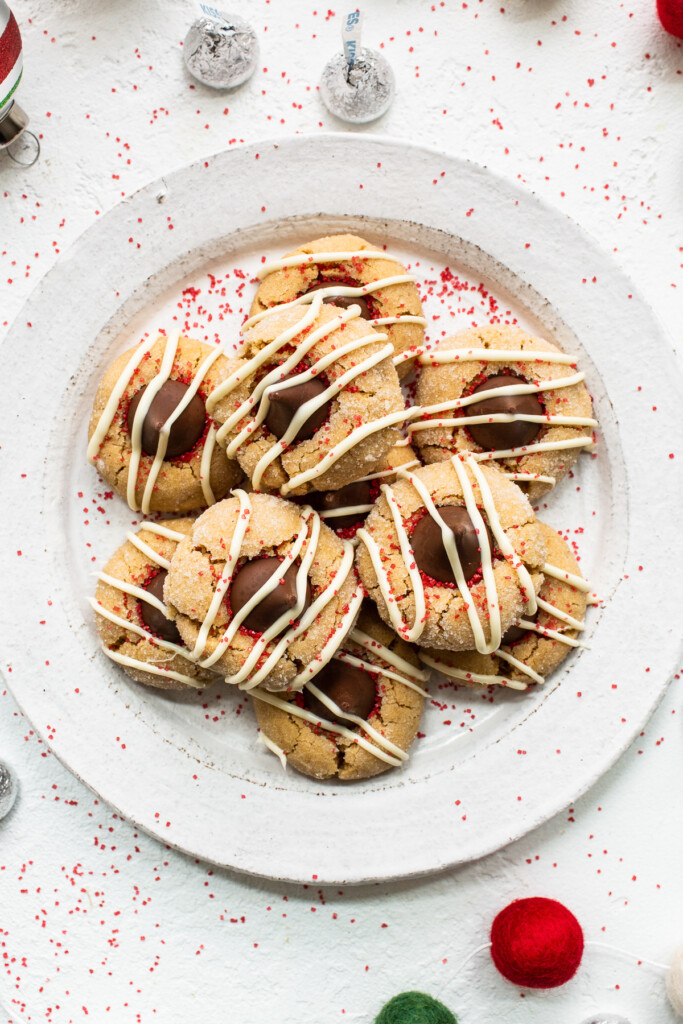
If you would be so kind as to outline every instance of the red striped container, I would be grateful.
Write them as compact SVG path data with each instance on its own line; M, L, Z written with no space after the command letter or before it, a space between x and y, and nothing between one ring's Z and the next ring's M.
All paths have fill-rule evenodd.
M0 119L8 112L13 100L14 94L21 79L23 67L21 38L18 25L14 16L4 0L0 0Z
M29 122L28 116L15 100L15 94L22 76L23 65L21 35L15 18L4 0L0 0L0 150L10 146L25 130ZM33 136L35 143L35 152L30 162L18 160L12 151L8 150L17 162L25 162L28 167L35 161L39 152L39 141Z

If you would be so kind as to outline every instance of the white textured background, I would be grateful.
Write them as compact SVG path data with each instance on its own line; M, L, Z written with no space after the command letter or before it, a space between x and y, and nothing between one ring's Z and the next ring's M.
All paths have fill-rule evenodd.
M17 808L0 826L0 1000L30 1021L229 1024L370 1021L388 997L415 986L441 996L464 1024L578 1024L595 1008L621 1013L635 1024L670 1024L661 974L613 954L592 948L573 982L551 994L523 993L500 980L485 953L454 980L460 959L485 940L493 914L515 896L549 895L569 903L590 937L664 961L683 938L681 783L683 777L682 682L677 678L649 725L625 757L586 797L521 842L484 861L433 879L356 889L276 885L209 868L136 833L60 766L0 686L0 755L14 765L23 785ZM534 191L579 221L625 268L669 329L674 345L680 340L683 226L683 48L657 25L653 0L376 0L366 5L365 44L382 48L397 73L398 95L388 115L368 130L433 145L491 166ZM305 0L227 0L258 29L262 64L250 82L235 94L217 94L193 83L183 70L180 45L195 10L187 0L13 0L25 46L25 75L18 97L42 139L42 160L27 172L0 156L0 339L41 276L79 234L123 197L166 171L245 140L341 128L316 99L316 83L323 64L337 47L339 14ZM73 308L87 301L87 281L73 283ZM642 374L658 374L643 338ZM396 821L395 843L411 825ZM656 496L652 514L660 514L666 496ZM56 359L70 358L66 337Z

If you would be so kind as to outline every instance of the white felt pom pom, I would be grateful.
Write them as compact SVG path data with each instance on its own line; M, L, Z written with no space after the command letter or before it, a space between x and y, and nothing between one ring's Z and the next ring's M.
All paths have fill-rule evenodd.
M672 958L666 980L667 993L672 1006L678 1015L683 1017L683 945L677 949Z

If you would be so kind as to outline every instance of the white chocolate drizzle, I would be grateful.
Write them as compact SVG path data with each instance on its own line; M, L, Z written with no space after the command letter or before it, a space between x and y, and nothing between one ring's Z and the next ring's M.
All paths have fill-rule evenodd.
M272 462L281 455L294 440L300 428L313 413L337 395L358 376L362 375L391 355L394 347L389 344L385 346L342 374L319 395L302 404L293 417L284 434L257 463L252 475L253 486L258 489L265 471ZM339 358L385 336L364 335L363 337L336 350L316 362L315 366L289 379L286 384L291 387L312 379ZM258 415L253 422L257 426L259 417L265 418L270 402L270 393L282 388L280 383L266 388Z
M163 385L170 377L179 341L180 331L176 329L168 336L159 372L148 385L138 405L131 428L131 451L127 483L127 499L129 506L133 509L141 508L145 514L149 511L150 490L149 485L155 469L158 475L157 460L161 448L165 454L168 435L163 440L163 428L159 434L159 441L155 458L147 480L141 504L137 506L136 491L140 461L143 453L141 443L143 423L157 394ZM163 458L158 463L159 469Z
M210 655L206 655L207 643L221 604L230 585L237 565L252 511L251 499L245 491L238 489L231 492L240 502L235 529L229 547L224 568L200 627L190 659L198 662L204 668L211 668L226 652L248 614L278 586L288 568L300 558L295 580L296 604L281 615L255 642L251 651L237 672L226 677L226 682L239 685L243 689L251 689L264 681L290 645L308 629L345 583L353 568L353 546L345 541L341 561L329 584L304 613L308 572L317 551L321 522L317 513L307 505L302 511L301 527L279 567L240 610L232 616ZM304 674L308 680L330 660L354 622L362 597L362 589L358 583L347 609L317 658L295 678L295 683ZM267 657L263 657L270 643L277 640ZM291 625L300 617L298 625ZM289 623L291 628L282 633Z
M598 427L595 418L554 414L535 415L500 413L470 417L432 418L440 413L458 410L492 397L537 394L574 386L585 380L585 373L575 373L565 377L544 381L539 384L515 383L495 389L485 395L478 393L420 408L420 416L426 417L410 424L408 428L409 433L443 427L460 428L483 423L505 423L519 421L538 423L544 426ZM576 358L559 352L530 350L502 350L481 348L426 352L420 356L420 362L425 365L451 364L456 362L513 363L549 363L576 367ZM594 448L593 438L583 435L577 438L543 442L508 449L473 453L478 461L521 457L535 452L576 448ZM555 483L555 479L535 477L537 481Z
M156 636L140 625L119 615L103 606L92 596L88 600L95 613L126 630L138 635L155 647L170 652L171 656L179 655L190 662L194 660L186 648ZM110 659L125 667L131 667L143 672L170 678L191 685L198 685L197 679L185 674L157 667L154 662L145 661L120 654L102 644L102 650ZM100 581L156 608L168 617L168 609L160 600L140 587L102 571L95 574ZM132 543L154 564L166 569L170 566L170 562L130 531L126 538ZM184 539L185 535L160 524L146 523L140 529L172 540L177 543ZM165 660L159 657L159 662Z
M383 645L355 626L349 633L349 641L375 654L386 664L398 669L414 681L428 682L429 674L419 669L387 647Z
M252 596L238 612L234 613L214 651L202 663L206 668L218 661L237 633L239 627L253 609L279 585L286 572L295 562L308 538L308 517L304 516L298 534L277 570ZM204 652L209 633L234 573L252 510L251 502L246 492L237 491L241 506L240 513L248 510L248 515L239 514L236 528L232 539L226 564L223 573L214 593L207 615L203 621L195 647L197 653L200 645ZM255 646L256 657L245 662L237 677L231 677L229 681L240 682L249 675L249 670L272 638L292 619L296 618L303 608L307 573L300 572L305 563L307 569L312 557L310 543L296 574L296 605L280 616L263 634Z
M373 434L403 422L410 416L410 410L400 410L382 417L374 421L357 428L336 446L325 454L316 467L298 474L291 478L280 490L283 495L316 478L325 472L343 456L361 441Z
M205 358L195 372L183 398L167 418L161 428L156 452L152 460L140 504L137 500L138 479L143 452L141 442L144 420L156 396L166 382L170 379L180 340L180 330L173 330L166 339L159 371L149 382L138 404L130 431L131 450L127 476L126 497L130 508L148 515L157 480L163 464L172 426L192 401L211 366L222 353L222 347L216 348ZM134 377L135 372L157 342L163 339L161 335L148 341L135 350L114 386L89 443L87 453L89 461L94 465L99 450L113 423L121 400ZM216 430L211 423L202 450L200 473L202 492L207 505L214 504L215 498L210 483L211 456L216 442Z
M504 676L475 673L449 665L443 662L437 662L420 652L420 659L444 674L464 681L490 685L512 686L517 689L527 689L526 684L515 682ZM518 627L573 648L588 648L585 643L567 635L561 631L542 626L532 621L522 618L513 624ZM590 585L581 577L546 563L542 569L545 575L559 580L566 585L585 593L590 589ZM500 648L492 652L492 656L507 662L540 685L545 684L545 678L504 648ZM542 598L537 597L537 605L553 617L565 622L572 630L581 631L585 628L585 623L581 622Z
M297 687L302 686L324 668L334 656L338 650L341 642L335 629L330 636L317 657L300 671L294 679L293 686ZM342 633L342 641L349 631L349 624L354 622L360 609L363 599L363 591L359 584L349 604L349 608L338 628ZM347 550L354 550L353 545L349 544Z
M539 362L554 363L563 365L576 366L577 362L576 358L561 352L530 350L504 350L485 348L472 348L468 349L454 349L429 351L419 358L422 365L461 362L479 361L488 362L518 362L522 363Z
M424 350L420 347L403 351L393 357L393 365L396 367L407 361L418 357Z
M89 603L95 612L103 617L127 630L133 632L152 643L152 645L182 656L187 658L187 652L185 648L156 636L152 634L147 630L133 622L122 617L100 605L95 598L89 597ZM140 666L147 662L139 661Z
M170 561L152 548L137 535L131 531L127 531L126 536L127 540L140 550L145 555L158 565L167 570L170 568Z
M428 698L429 694L418 683L428 681L429 673L418 668L360 630L354 627L349 633L344 649L336 651L334 659L350 664L365 671L371 675L387 677L400 683ZM304 685L322 703L340 717L347 718L373 738L380 746L384 746L400 760L408 760L408 754L376 731L369 722L354 715L343 713L335 702L309 681ZM349 644L368 649L382 664L366 662L347 649ZM286 702L282 702L288 712L295 713L294 708L299 706ZM253 691L252 695L259 698L263 692L261 689ZM323 721L312 716L316 723L324 727ZM376 748L366 747L371 753L376 754ZM392 668L399 668L403 674L393 671Z
M311 326L320 311L322 301L313 301L300 320L279 334L242 367L236 370L214 389L207 403L209 410L235 389L239 383L269 361L271 357L276 358L278 352L292 341L296 335ZM282 365L277 367L258 383L254 391L222 425L218 435L219 442L258 401L268 385L277 381L296 364L291 355ZM305 355L312 345L355 316L351 310L358 307L352 307L313 332L313 342L310 336L297 348L295 355L300 358ZM266 315L272 315L278 308L266 311Z
M157 339L148 339L148 341L135 350L113 388L87 448L87 456L90 462L94 464L99 449L115 416L120 401L134 373L144 358L151 350Z
M150 674L172 679L187 684L197 686L198 682L196 679L173 670L160 668L153 663L143 662L125 655L120 654L116 651L103 647L103 653L109 658L124 667L128 667L140 670Z
M143 588L111 576L103 571L96 574L99 580L123 592L135 597L140 601L144 601L157 609L167 616L167 608L160 600L150 593L146 592Z
M552 476L548 476L535 473L513 472L503 473L508 479L516 481L525 481L532 482L547 483L554 486L556 482L556 478Z
M477 649L481 653L491 653L499 647L501 638L500 608L493 566L493 558L483 518L477 506L468 469L478 485L490 528L501 553L516 572L528 614L536 611L536 597L531 577L503 530L487 481L469 452L451 459L451 463L460 483L466 508L479 538L483 579L490 626L490 637L487 641L471 592L464 577L453 532L446 525L434 503L427 487L417 476L405 470L398 470L397 475L411 483L417 492L427 512L440 527L444 546L462 599L465 606ZM387 499L395 527L403 561L412 585L416 611L414 624L410 627L401 616L377 543L365 528L358 530L357 537L366 545L393 628L408 641L415 641L423 634L426 618L425 589L395 495L386 484L381 489Z
M252 511L251 499L247 493L239 489L232 492L239 502L236 525L223 569L192 650L162 640L91 601L96 611L112 621L144 637L154 644L179 655L205 669L211 668L226 652L244 620L255 607L278 586L288 568L300 558L295 584L297 598L295 606L284 613L259 637L238 672L225 678L227 682L248 690L263 682L290 645L309 628L342 587L353 570L354 546L343 540L343 553L338 567L329 583L303 614L309 569L316 555L322 520L311 507L303 507L299 532L277 570L231 619L210 655L205 656L209 635L236 568ZM310 680L332 659L354 622L363 599L362 587L358 583L343 615L314 660L297 674L291 685L302 685ZM165 613L167 609L160 601L134 585L100 573L99 578L140 599L146 601ZM169 568L171 563L134 534L128 533L127 538L152 561L163 568ZM145 524L143 528L180 541L186 536L156 524ZM267 658L263 658L270 642L278 638ZM191 677L183 677L183 681L197 683ZM147 662L139 662L137 666L144 670ZM279 636L288 623L291 627ZM300 617L298 625L291 625Z
M538 607L564 622L574 629L581 631L585 628L585 623L576 619L567 613L560 610L550 603L541 598L537 598Z
M466 507L479 541L482 572L486 596L486 604L490 612L490 639L487 641L473 597L465 579L456 544L454 533L446 524L435 505L425 484L413 474L404 475L417 491L428 513L440 528L444 547L461 597L463 601L474 637L476 649L482 653L489 653L499 646L501 635L500 611L493 569L493 557L483 518L477 507L467 473L458 460L454 459L452 463L461 486Z
M373 293L383 288L406 283L413 283L417 280L413 275L403 274L388 277L359 286L348 286L333 282L327 286L304 294L286 303L282 303L256 314L248 319L242 327L245 329L257 323L274 308L281 310L292 308L301 305L310 304L316 294L321 293L322 299L337 297L360 298ZM410 314L401 314L394 316L390 316L370 319L369 323L373 326L381 326L402 322L415 323L426 328L426 319L422 316ZM401 354L407 358L415 358L423 351L421 347L418 351Z
M557 378L544 384L519 383L506 385L495 389L493 393L496 397L505 397L515 395L538 394L544 391L557 390L575 385L584 381L585 373L577 373L567 377ZM417 406L413 408L416 413L430 415L466 407L484 400L481 393L473 394L427 406ZM421 423L411 425L411 430L426 429ZM432 426L451 421L430 420ZM490 391L485 397L492 397Z
M216 500L210 481L210 470L213 452L217 439L217 431L214 423L212 422L209 428L203 448L200 465L200 482L205 502L208 507L214 504Z
M314 364L292 377L288 376L302 361L317 343L360 315L360 306L353 305L302 338L286 358L257 383L249 397L233 410L217 432L216 437L219 444L241 423L246 420L226 448L229 457L235 457L240 449L266 420L272 393L285 387L293 387L319 376L327 368L344 356L374 342L387 341L387 335L374 331L318 359ZM326 288L301 296L292 302L271 307L245 321L245 330L284 309L307 307L301 319L284 330L243 365L232 372L209 396L206 407L209 412L223 399L232 393L239 384L265 365L313 324L320 312L324 297L332 294L365 295L382 286L414 279L406 274L357 288L343 286ZM288 449L304 422L355 379L388 358L396 362L418 354L410 353L393 357L393 347L390 343L344 373L321 394L311 399L298 409L283 437L271 446L259 460L252 474L252 485L258 488L268 467ZM416 414L414 409L404 409L378 418L355 429L341 442L327 452L317 465L296 475L280 488L283 495L323 475L347 452L374 433L401 424ZM294 259L299 264L314 262L314 255ZM405 317L382 318L382 323L393 323ZM425 319L406 315L405 319L423 323ZM378 321L367 321L371 329L378 325ZM278 263L271 269L282 269Z
M420 460L416 458L400 466L384 470L358 478L354 483L367 482L388 477L398 473L399 469L403 470L407 470L419 467L421 465ZM399 443L398 441L394 447L405 446L409 446L409 438Z
M383 565L379 547L374 539L364 527L357 531L356 537L365 544L375 572L394 630L407 641L414 642L423 634L426 617L426 604L424 588L407 532L403 524L401 510L390 486L383 484L381 490L387 500L397 534L402 557L413 589L415 604L415 616L412 628L405 622L398 607L396 600L392 594L388 575Z
M280 761L282 767L286 772L287 766L286 752L273 741L261 730L258 732L258 739L260 743L268 748L273 753L277 756Z
M401 262L390 255L378 250L356 250L345 252L341 251L308 253L296 254L267 262L261 268L257 275L260 280L279 270L288 268L330 263L346 263L357 259L366 260L378 259L396 263ZM411 275L404 275L414 282L415 278ZM380 282L373 282L374 287L380 287Z
M335 655L335 659L347 663L372 675L380 675L399 682L413 690L428 698L429 693L412 680L385 667L379 667L375 664L363 660L354 655L350 651L342 650Z
M185 537L187 535L174 530L159 523L147 522L144 525L144 530L172 540L179 544Z
M320 512L320 516L323 520L339 518L349 515L357 515L360 517L368 513L374 507L373 504L358 504L356 505L345 506L338 508Z
M193 656L197 659L201 657L205 651L209 634L219 610L222 601L231 581L243 543L252 509L251 502L247 493L240 489L236 489L231 492L239 500L239 509L237 515L237 521L230 544L223 572L214 592L206 614L199 630L193 651ZM215 653L205 663L204 667L210 667L220 656L222 652L218 645Z
M537 600L531 576L506 535L498 516L488 482L475 461L470 458L463 460L471 469L478 484L491 531L503 555L510 563L517 573L522 594L526 599L525 603L527 613L534 614L537 608ZM464 473L461 479L464 488ZM456 464L455 456L451 461Z
M591 588L589 583L585 581L582 577L548 563L545 563L542 570L544 575L552 577L576 589L585 593L589 593Z
M311 535L297 574L297 603L293 609L287 612L262 634L240 671L231 677L227 681L242 684L243 689L250 689L264 679L287 649L300 635L306 631L322 610L335 595L351 570L353 558L351 545L344 544L344 554L338 570L328 586L316 599L301 617L298 626L292 626L277 642L272 653L263 665L245 682L252 669L258 661L269 641L279 634L287 623L298 618L303 610L308 569L316 553L321 523L319 516L310 509L305 509L303 514L306 527L308 513L312 523ZM262 599L257 595L257 603ZM348 628L353 624L349 621Z
M327 721L300 707L294 701L286 701L265 690L259 688L252 691L252 696L279 709L302 719L329 732L334 732L357 744L370 753L389 764L393 766L400 766L407 757L406 753L401 751L403 757L394 756L377 746L371 743L363 736L343 726ZM339 712L341 717L341 709L337 709Z
M498 685L518 690L527 690L526 684L502 676L477 673L459 669L444 662L436 660L421 651L419 656L422 661L430 667L449 677L483 685Z
M507 662L528 676L536 683L543 685L546 679L534 670L527 664L516 658L507 651L500 648L495 652L497 657Z
M542 424L550 424L560 426L597 426L597 420L587 417L556 415L514 414L506 413L493 413L473 416L467 416L451 419L443 419L426 422L441 426L468 426L489 423L509 423L519 421ZM410 424L409 430L425 429L424 422ZM498 388L490 394L495 395Z
M408 754L373 727L370 722L354 714L342 711L336 703L310 680L305 686L315 697L335 715L351 722L370 736L380 748L385 748L401 762L408 759ZM362 669L372 675L379 675L395 680L427 697L430 695L415 682L382 666L364 661L346 651L339 651L333 656L337 659ZM385 653L407 666L414 677L423 678L427 675L394 654L388 649L369 638L375 655L387 664L392 664L385 659ZM310 712L301 715L307 720L324 728L329 728L333 724L317 717ZM284 706L288 712L296 714L304 709L283 701ZM376 756L381 756L376 747L362 745ZM258 698L262 696L263 691L257 690L252 695ZM349 733L353 738L357 739L357 734ZM339 730L343 736L348 734ZM365 638L365 634L360 633L361 637Z
M579 647L587 649L586 644L556 630L540 626L530 620L520 619L514 625L530 632L534 632L545 638L553 639L570 647Z
M305 686L312 694L316 698L336 716L349 721L360 728L378 744L386 749L401 761L408 760L408 754L372 726L370 722L353 713L344 711L326 694L310 681Z
M541 451L558 450L564 450L574 448L593 448L594 444L591 438L584 436L574 439L568 439L551 442L539 442L520 447L502 450L496 450L488 452L472 452L474 458L478 461L488 461L499 458L514 458Z
M212 393L207 401L207 408L210 412L219 401L231 394L240 383L274 358L300 334L301 338L290 354L259 381L249 396L229 415L215 435L220 444L242 421L246 421L225 448L229 457L235 457L239 450L265 421L270 405L270 394L283 388L292 387L317 377L327 368L344 356L371 344L387 340L387 335L374 331L342 346L321 357L305 370L288 378L288 374L297 367L317 343L360 315L360 307L353 305L307 334L302 334L316 321L322 306L322 290L313 294L301 319L280 333L242 366L233 371ZM304 403L297 411L282 438L271 446L258 462L252 474L252 485L258 488L269 465L285 452L306 420L358 377L392 356L394 346L387 344L345 372L319 395ZM413 414L403 409L378 418L351 431L345 439L325 453L315 466L294 476L280 488L284 496L303 484L319 477L361 441L374 433L402 423ZM247 326L279 312L283 306L273 306L247 321Z

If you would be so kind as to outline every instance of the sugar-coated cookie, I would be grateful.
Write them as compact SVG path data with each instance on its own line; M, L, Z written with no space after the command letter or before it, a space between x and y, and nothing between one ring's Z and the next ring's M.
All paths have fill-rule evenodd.
M403 444L392 449L385 458L381 469L341 488L334 491L310 492L296 501L309 504L318 511L323 521L341 537L348 539L355 537L357 530L363 525L379 494L381 484L395 482L397 470L403 468L417 468L420 462L412 448Z
M444 340L424 355L416 399L423 412L409 427L413 443L427 464L449 459L456 452L472 451L496 463L534 500L548 492L567 474L582 451L592 445L592 433L595 426L591 398L573 358L564 354L556 345L511 326L499 325L468 329Z
M470 454L405 473L392 487L386 486L358 534L357 564L363 584L377 605L381 618L403 637L422 646L453 650L476 649L485 654L497 648L504 633L524 613L533 614L536 610L535 592L542 580L539 571L547 558L543 535L526 496L496 468L478 465Z
M360 306L362 317L386 333L394 348L396 365L400 378L410 371L415 356L420 352L424 337L425 320L414 277L408 274L402 264L359 236L342 234L317 239L294 250L281 259L268 262L260 272L262 280L251 307L251 316L273 306L293 302L306 303L317 290L323 290L324 301L347 307L355 302Z
M422 652L421 657L427 665L464 684L478 686L500 685L522 690L540 683L564 661L574 648L582 646L579 635L584 626L584 619L590 587L582 577L578 563L567 543L548 524L538 523L546 543L547 560L543 568L543 582L537 595L538 609L534 616L525 616L506 631L502 638L500 649L490 654L481 654L476 651L451 652L441 651Z
M163 595L185 644L201 652L199 665L219 671L228 681L248 689L260 683L273 689L300 688L332 657L355 622L363 595L353 564L353 547L322 524L318 515L311 508L302 508L279 497L237 490L232 497L211 507L197 519L191 534L180 543L171 561Z
M377 336L372 327L357 314L358 306L345 309L323 304L319 295L310 305L266 311L258 321L245 328L243 349L220 370L222 377L209 402L210 413L221 425L216 436L230 458L236 457L255 489L297 495L313 490L335 490L378 470L398 439L405 418L404 401L392 359L391 344Z
M135 510L149 511L187 512L207 506L222 498L243 477L240 468L216 443L216 428L206 409L207 400L216 381L216 375L225 358L217 349L175 333L154 338L120 355L106 372L96 394L89 426L88 457L102 477Z
M380 620L373 606L366 600L357 624L336 656L301 693L286 692L277 696L258 688L252 691L256 715L264 742L298 771L319 779L336 776L344 780L369 778L403 762L417 732L424 702L423 691L427 675L420 667L415 647L401 640Z
M163 600L163 586L170 561L180 541L191 532L194 522L191 518L144 524L119 547L98 575L99 581L91 604L96 614L96 623L104 653L136 681L155 688L179 690L207 686L218 678L216 674L197 665L182 640L175 624L168 616Z

